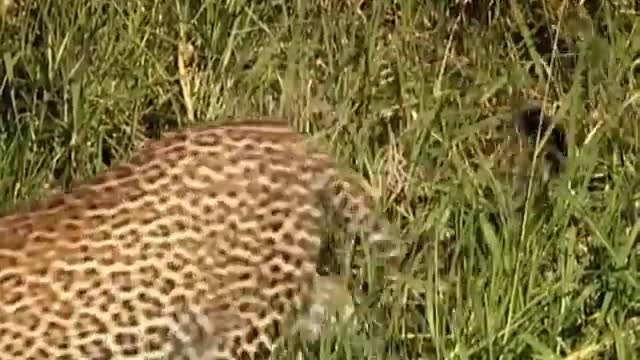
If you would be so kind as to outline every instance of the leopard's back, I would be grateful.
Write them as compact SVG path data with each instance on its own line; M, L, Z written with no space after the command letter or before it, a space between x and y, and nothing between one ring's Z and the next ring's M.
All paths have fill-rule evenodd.
M317 260L329 207L346 222L348 231L370 230L372 243L386 245L391 239L388 224L373 212L370 197L356 184L346 179L328 155L307 145L304 136L280 124L243 123L236 125L198 128L171 134L162 140L150 141L128 161L73 187L70 192L40 202L28 210L22 210L0 218L0 359L183 359L234 359L267 358L277 340L292 329L293 323L314 305Z

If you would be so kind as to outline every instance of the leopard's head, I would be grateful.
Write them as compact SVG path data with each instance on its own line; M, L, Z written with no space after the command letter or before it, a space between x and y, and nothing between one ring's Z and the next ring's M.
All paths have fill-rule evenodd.
M550 186L566 171L567 166L568 152L565 129L550 116L544 112L540 105L529 105L513 112L511 120L514 131L510 139L510 146L514 155L514 159L512 163L513 189L516 201L524 201L528 193L533 196L533 202L545 201Z

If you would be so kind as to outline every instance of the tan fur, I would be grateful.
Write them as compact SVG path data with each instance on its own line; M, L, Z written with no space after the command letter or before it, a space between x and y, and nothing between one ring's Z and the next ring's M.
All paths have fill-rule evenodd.
M267 359L276 341L298 327L317 335L318 323L313 309L324 306L323 297L314 296L317 281L316 266L326 224L343 223L350 234L365 230L372 245L378 245L389 259L398 259L399 247L386 221L372 212L372 201L362 188L343 174L327 155L308 146L303 136L280 124L241 123L234 125L199 128L173 133L161 140L149 141L128 161L73 187L69 193L57 195L0 218L0 359Z

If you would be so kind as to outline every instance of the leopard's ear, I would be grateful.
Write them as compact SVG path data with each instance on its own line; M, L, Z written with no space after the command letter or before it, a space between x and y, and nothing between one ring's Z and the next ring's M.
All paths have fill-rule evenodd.
M554 177L565 171L568 151L567 148L565 131L560 124L553 124L552 118L543 112L541 106L537 105L530 105L522 109L514 112L512 118L516 131L528 148L529 152L533 155L538 137L538 131L540 131L539 139L542 140L550 127L553 126L549 137L542 150L540 160L544 162L544 167L549 171L546 175Z

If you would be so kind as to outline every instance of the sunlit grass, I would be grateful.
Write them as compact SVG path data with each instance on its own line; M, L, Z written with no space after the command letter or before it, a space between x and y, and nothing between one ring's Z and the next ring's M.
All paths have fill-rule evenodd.
M306 346L289 340L278 358L293 359L303 350L306 359L566 358L571 359L634 359L640 351L640 272L638 261L640 178L637 155L640 148L640 33L638 18L606 6L592 18L580 12L552 10L545 17L514 1L502 5L497 19L489 25L438 6L410 0L365 2L318 0L278 2L206 1L66 1L17 2L0 24L0 112L0 193L3 209L66 187L75 179L87 177L131 153L144 137L198 122L217 122L224 116L268 115L285 117L297 129L322 136L339 159L368 179L381 192L380 206L413 246L403 274L376 304L356 308L356 321L340 323L319 343ZM511 197L509 169L498 165L515 155L504 145L512 109L534 100L543 102L567 130L570 166L545 196L544 206L529 206L525 219ZM536 31L549 27L550 38L543 41ZM355 270L361 280L367 272Z

